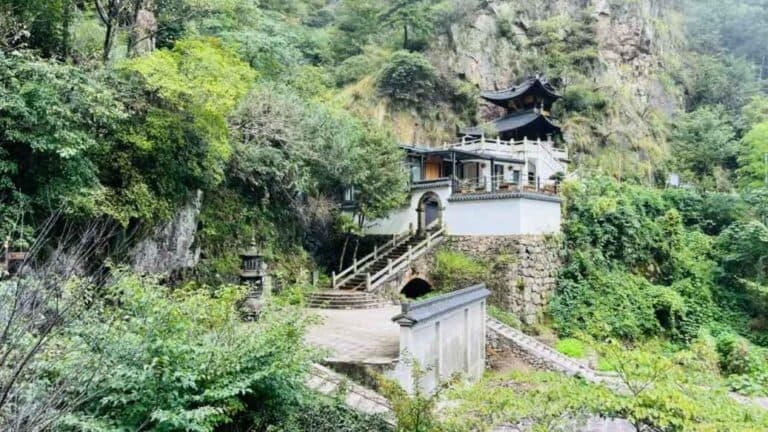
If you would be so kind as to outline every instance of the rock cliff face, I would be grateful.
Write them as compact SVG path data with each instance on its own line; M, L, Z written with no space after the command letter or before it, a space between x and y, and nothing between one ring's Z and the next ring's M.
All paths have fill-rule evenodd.
M661 0L627 1L587 0L552 0L535 2L489 1L475 8L469 4L462 14L464 18L451 26L448 33L437 38L430 53L430 58L443 72L466 79L484 89L503 89L527 70L527 65L523 63L526 54L535 54L528 51L531 25L535 22L561 16L575 19L583 14L590 14L596 21L596 42L603 71L594 79L599 80L602 76L609 75L620 85L631 85L639 96L648 96L659 71L663 68L662 53L670 48L668 38L658 36L659 23L669 24L675 15ZM674 100L658 100L659 103L674 103Z
M202 204L202 191L197 191L184 206L180 208L172 219L157 226L148 237L139 242L132 253L132 267L136 272L148 274L162 274L167 275L178 271L192 268L197 265L200 255L200 250L194 244L197 231L197 224Z
M465 5L458 20L432 43L428 57L446 77L464 79L484 90L502 89L534 72L531 60L541 55L533 41L535 24L554 19L561 19L565 22L591 18L598 65L587 76L587 84L612 102L601 124L570 118L562 118L566 140L576 152L599 152L601 147L624 146L637 162L660 157L666 149L655 118L667 116L675 112L681 104L681 93L668 78L666 60L676 55L680 45L678 15L666 1L656 0L621 1L613 0L555 0L531 2L489 1L479 3L469 0L462 0ZM479 120L487 120L497 113L488 105L480 107ZM572 83L572 76L552 77L562 81L561 90Z

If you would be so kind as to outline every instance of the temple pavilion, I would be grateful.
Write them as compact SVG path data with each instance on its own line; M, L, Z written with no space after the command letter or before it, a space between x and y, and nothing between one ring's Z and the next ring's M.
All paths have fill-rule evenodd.
M499 136L503 140L521 140L525 138L534 140L539 139L548 141L562 133L560 127L553 123L550 117L553 104L561 97L544 78L537 76L528 79L522 83L504 90L483 92L480 96L485 100L505 110L505 115L491 122L484 128L478 126L463 129L459 135L470 137L479 138L490 130Z
M551 109L560 97L544 78L535 76L505 90L484 92L480 95L484 100L505 110L502 116L483 125L460 129L456 142L431 147L414 144L402 146L406 153L406 165L410 168L411 196L407 205L384 218L368 222L365 231L370 234L397 234L410 229L423 230L435 224L446 226L449 232L459 235L495 235L552 233L560 230L560 213L559 182L566 173L569 161L567 150L557 143L562 130L551 118ZM350 209L354 207L354 190L348 190L345 198Z

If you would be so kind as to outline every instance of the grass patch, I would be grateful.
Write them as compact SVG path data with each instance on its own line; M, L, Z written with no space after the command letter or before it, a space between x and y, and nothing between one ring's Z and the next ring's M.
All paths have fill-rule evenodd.
M581 359L585 357L587 353L587 349L584 343L576 339L572 338L566 338L558 341L555 347L557 351L567 356L574 358Z
M508 311L502 310L497 307L491 304L488 308L488 312L491 317L515 329L522 330L523 325L518 317L512 313Z

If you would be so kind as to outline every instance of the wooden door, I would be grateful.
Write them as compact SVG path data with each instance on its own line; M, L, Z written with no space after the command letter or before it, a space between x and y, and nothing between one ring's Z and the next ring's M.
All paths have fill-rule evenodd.
M425 180L434 180L440 178L440 171L441 163L438 161L427 161L425 165Z

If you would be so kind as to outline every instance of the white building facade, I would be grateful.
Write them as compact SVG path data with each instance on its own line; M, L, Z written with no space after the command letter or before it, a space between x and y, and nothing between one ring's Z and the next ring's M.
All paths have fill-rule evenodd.
M409 197L403 206L392 211L387 217L369 221L364 225L364 232L369 235L392 235L426 230L437 225L444 227L448 235L499 236L530 234L549 234L561 232L561 199L559 195L559 183L567 169L567 153L549 141L531 141L511 142L498 139L490 140L482 138L474 140L464 139L457 144L437 149L431 148L405 147L411 177Z

